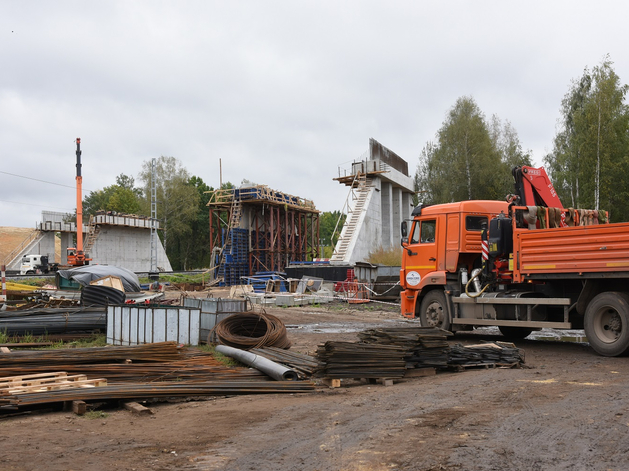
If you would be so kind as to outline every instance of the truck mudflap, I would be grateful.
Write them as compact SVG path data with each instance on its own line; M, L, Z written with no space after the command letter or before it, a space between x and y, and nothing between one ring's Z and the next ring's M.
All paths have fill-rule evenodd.
M401 307L402 315L407 318L412 319L416 318L415 313L418 290L408 289L402 291L400 295L401 303Z

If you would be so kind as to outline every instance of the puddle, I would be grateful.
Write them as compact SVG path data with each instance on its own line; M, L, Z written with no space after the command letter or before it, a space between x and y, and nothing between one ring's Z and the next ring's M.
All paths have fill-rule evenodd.
M544 329L540 331L534 331L526 338L534 340L557 341L563 342L584 343L588 343L587 337L585 335L584 331L580 330L564 330Z
M545 328L539 331L534 331L525 339L530 340L552 341L563 342L581 343L586 344L588 341L583 330L575 329L566 330L550 329ZM500 335L500 330L496 327L489 327L485 328L479 328L474 330L477 332L484 332L488 334L493 334Z
M320 323L293 325L287 325L286 327L289 331L293 329L309 333L348 333L359 332L373 328L390 327L395 327L408 326L407 321L401 320L386 320L375 323Z

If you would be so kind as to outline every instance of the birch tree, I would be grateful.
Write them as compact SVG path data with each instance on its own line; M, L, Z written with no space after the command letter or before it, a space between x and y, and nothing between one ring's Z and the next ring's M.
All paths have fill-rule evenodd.
M611 61L607 55L599 65L590 70L586 68L581 78L573 82L562 102L561 117L552 152L545 157L545 162L557 190L565 205L581 208L609 210L616 220L626 220L629 215L626 203L629 193L626 187L626 179L629 175L628 139L629 127L629 110L624 101L628 87L621 84L620 79L613 69Z
M508 193L513 191L513 182L510 171L510 165L514 162L528 162L527 154L523 152L516 132L508 122L504 125L496 117L494 126L490 129L481 110L471 97L460 97L449 111L433 142L428 142L422 151L414 180L419 201L426 203L441 203L472 199L503 199Z

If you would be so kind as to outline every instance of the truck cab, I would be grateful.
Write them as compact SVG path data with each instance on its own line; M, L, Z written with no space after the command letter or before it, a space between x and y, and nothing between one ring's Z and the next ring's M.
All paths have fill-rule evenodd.
M22 257L20 268L20 275L24 275L35 274L40 270L42 266L46 266L48 263L48 257L38 254L29 254Z
M481 267L482 261L481 233L491 219L508 210L508 203L499 201L472 200L438 205L419 206L414 209L410 227L404 221L402 231L403 237L402 242L403 252L400 280L403 290L401 294L402 314L408 318L420 317L422 325L437 325L446 329L450 329L450 322L442 322L452 317L442 311L448 308L443 292L449 285L460 285L460 278Z

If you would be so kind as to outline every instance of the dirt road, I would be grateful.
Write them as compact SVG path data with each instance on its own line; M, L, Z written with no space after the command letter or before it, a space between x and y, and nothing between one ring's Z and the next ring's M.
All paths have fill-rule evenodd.
M524 340L516 344L525 350L528 369L477 369L407 380L388 387L351 381L339 389L321 388L310 394L232 397L190 402L153 404L153 416L137 416L125 410L109 410L106 417L88 419L65 412L51 412L0 420L0 470L100 470L107 469L150 470L254 470L258 471L319 470L629 470L629 359L599 357L585 344ZM285 321L295 350L313 352L317 344L329 339L357 339L353 329L361 330L369 326L405 324L396 310L380 311L369 305L359 312L337 307L276 309L271 312ZM454 342L477 343L481 338L499 340L499 336L457 335Z

